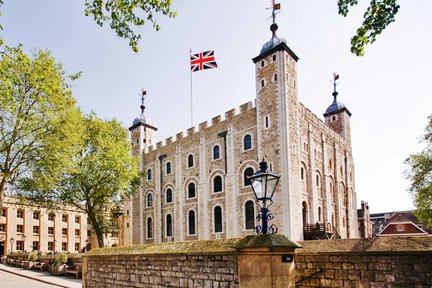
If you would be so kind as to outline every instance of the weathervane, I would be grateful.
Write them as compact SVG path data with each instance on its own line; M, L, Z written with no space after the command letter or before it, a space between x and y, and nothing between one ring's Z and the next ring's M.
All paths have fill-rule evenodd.
M272 20L273 24L275 24L276 14L279 14L275 11L279 11L280 9L280 3L276 3L275 0L272 0L272 7L266 8L268 9L272 9Z
M142 101L140 108L141 108L141 112L143 115L145 107L144 104L146 93L146 91L142 89L141 94L141 103Z
M337 82L336 82L339 78L339 74L334 73L333 76L333 80L334 92L331 94L333 95L335 100L336 100L336 97L338 94L337 90L336 92Z

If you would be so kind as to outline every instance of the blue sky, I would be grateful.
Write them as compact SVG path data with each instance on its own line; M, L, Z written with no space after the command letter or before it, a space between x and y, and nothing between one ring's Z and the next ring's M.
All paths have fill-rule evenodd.
M190 128L190 93L189 48L195 53L213 49L220 68L194 73L194 116L196 125L255 98L255 78L252 58L258 55L263 44L270 39L270 11L266 10L271 1L208 1L173 1L179 16L175 19L158 17L162 30L156 33L149 25L141 30L143 36L138 54L132 52L126 40L118 38L108 26L101 28L90 18L84 16L84 1L34 0L5 0L0 21L4 30L0 33L8 45L22 43L27 51L37 48L48 48L69 74L84 71L80 80L73 82L73 94L84 112L94 111L105 119L117 118L128 128L139 113L141 87L147 90L146 114L158 128L158 141ZM332 101L332 86L330 81L334 72L340 73L339 98L351 112L352 142L355 165L355 181L358 202L367 200L373 213L414 208L408 190L409 184L402 174L406 167L403 162L408 155L421 149L418 139L423 132L432 106L431 70L432 64L430 30L432 26L432 2L427 0L409 1L399 0L401 8L396 21L388 27L373 45L369 46L364 57L359 58L349 52L350 38L360 23L365 8L364 4L354 8L347 19L338 15L336 1L282 1L277 21L279 27L278 36L286 38L291 49L299 56L298 66L299 100L322 119L322 114Z

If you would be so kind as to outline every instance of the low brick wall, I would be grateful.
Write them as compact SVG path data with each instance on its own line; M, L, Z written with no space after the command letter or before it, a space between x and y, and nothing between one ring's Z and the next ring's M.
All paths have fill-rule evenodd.
M228 239L230 240L201 241L177 243L151 244L138 246L98 249L91 250L83 261L83 279L84 287L150 287L154 288L161 287L206 287L210 288L217 287L238 287L237 260L233 247L239 239Z
M421 237L403 238L395 237L393 238L357 239L349 240L327 240L301 242L304 248L298 249L295 257L296 273L296 287L357 287L361 288L386 287L432 287L432 237Z

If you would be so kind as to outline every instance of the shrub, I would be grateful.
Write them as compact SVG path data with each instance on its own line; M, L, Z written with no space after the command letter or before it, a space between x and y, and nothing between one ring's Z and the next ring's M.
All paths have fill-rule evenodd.
M38 252L35 251L31 252L28 256L28 261L32 262L36 262L39 258L37 253Z
M61 252L62 253L59 253L55 255L55 259L54 260L56 264L63 264L67 262L67 255L65 253Z

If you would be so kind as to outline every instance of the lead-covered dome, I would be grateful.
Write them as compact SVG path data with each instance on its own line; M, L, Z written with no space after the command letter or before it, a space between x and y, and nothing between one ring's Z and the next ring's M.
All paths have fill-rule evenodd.
M144 113L140 113L142 114L137 118L133 120L132 126L134 126L141 123L142 124L147 124L145 125L153 126L153 124L151 120L144 115Z
M334 96L334 100L331 105L327 108L324 114L325 118L326 117L330 115L338 113L345 110L351 117L351 114L343 103L337 100L337 98L338 92L334 91L332 95Z
M283 43L287 45L287 43L286 39L277 37L276 32L276 31L278 28L277 24L275 23L273 23L270 28L270 29L272 32L272 36L271 40L265 43L262 48L260 52L260 55L265 53L266 52Z

